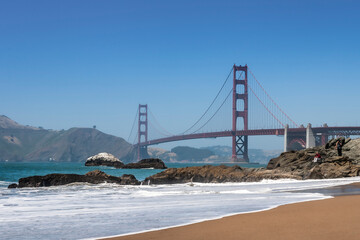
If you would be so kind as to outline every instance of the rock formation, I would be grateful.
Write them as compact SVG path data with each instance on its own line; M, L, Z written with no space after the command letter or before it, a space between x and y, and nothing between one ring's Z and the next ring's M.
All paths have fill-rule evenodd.
M122 185L138 185L141 183L132 175L125 174L121 177L117 177L109 175L99 170L95 170L87 173L85 175L71 174L50 174L43 176L33 176L19 179L19 185L10 184L8 188L12 188L19 187L17 188L30 187L42 187L53 186L64 185L77 182L83 182L95 184L103 183L105 182L110 183L114 183Z
M337 139L329 141L328 145L297 151L292 151L283 153L278 157L270 160L266 168L250 169L252 168L242 168L238 166L208 166L180 168L176 169L172 168L156 174L145 179L145 181L149 181L153 184L164 184L193 182L202 182L206 183L215 182L219 183L226 182L242 182L259 181L265 179L273 179L288 178L301 180L302 179L321 179L360 176L360 139L350 140L351 139L338 138L343 144L343 156L338 156L334 147ZM317 151L322 155L322 161L317 163L312 162Z
M176 168L171 168L164 171L151 176L145 179L145 183L146 182L150 181L151 184L164 184L175 183L198 182L208 183L213 182L240 182L245 175L245 169L238 166L229 167L224 165L218 166L205 165L205 166L196 167Z
M12 185L11 183L8 187L9 189L12 188L17 188L18 186L18 184L14 183Z
M214 183L237 182L248 182L259 181L263 179L269 179L292 178L301 179L286 172L269 170L262 168L243 168L237 165L233 166L227 166L223 165L217 166L206 165L204 166L195 167L177 168L171 168L164 171L151 176L145 179L144 182L149 182L152 184L165 184L184 183L191 182Z
M136 163L131 163L127 164L121 168L133 169L148 168L161 169L165 169L167 168L164 162L161 160L157 158L151 158L147 159L144 159Z
M351 139L338 138L343 144L343 156L338 156L335 147L336 140L331 140L324 146L294 151L285 152L276 158L271 159L266 168L244 168L237 166L212 166L208 165L199 167L171 168L146 178L143 182L154 184L167 184L193 182L213 183L234 182L245 182L260 181L264 179L279 179L283 178L303 180L304 179L321 179L347 177L360 176L360 139L350 140ZM108 175L98 170L83 175L69 174L51 174L44 176L36 176L20 179L18 187L32 187L62 185L77 182L100 183L105 182L121 184L128 184L137 185L141 183L132 175L124 175L121 177L116 177ZM145 159L134 165L128 164L122 168L150 168L156 166L164 167L165 166L161 160L157 159ZM314 157L317 152L321 154L322 158L322 162L314 162ZM17 186L12 184L8 188L13 188Z
M111 166L117 168L122 168L125 164L117 158L115 157L111 154L103 152L96 155L88 158L85 163L85 166Z
M118 159L112 155L107 153L100 153L94 156L90 157L89 157L85 163L85 166L111 166L116 168L135 169L148 168L161 169L165 169L167 168L164 162L158 158L154 158L144 159L136 163L130 163L125 165L124 163L123 163Z

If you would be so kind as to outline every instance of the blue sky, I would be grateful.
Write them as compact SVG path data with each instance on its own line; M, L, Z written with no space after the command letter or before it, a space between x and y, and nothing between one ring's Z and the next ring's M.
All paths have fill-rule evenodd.
M65 1L36 1L0 0L0 114L4 114L20 123L58 130L73 127L91 127L95 124L99 130L127 139L139 103L147 103L163 127L172 132L181 132L193 123L212 101L233 64L248 64L272 97L296 122L305 125L309 122L317 126L325 122L331 125L360 125L359 97L360 61L360 4L356 1L130 1ZM252 148L282 148L282 138L271 139L255 137L250 142ZM219 142L202 140L174 144L198 146L230 143L230 138Z

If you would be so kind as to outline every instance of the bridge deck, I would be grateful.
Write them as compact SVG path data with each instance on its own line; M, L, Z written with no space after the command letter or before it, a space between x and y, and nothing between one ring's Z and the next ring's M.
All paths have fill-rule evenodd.
M227 137L233 136L233 131L221 131L219 132L198 133L192 134L172 136L158 139L156 139L140 143L140 146L154 145L162 143L177 141L186 140L206 138L210 138ZM312 129L315 134L319 134L326 133L329 135L360 135L360 127L316 127ZM273 135L284 135L284 128L280 129L269 129L247 130L242 130L236 131L236 136L250 136ZM290 133L306 133L306 128L289 128L288 131Z

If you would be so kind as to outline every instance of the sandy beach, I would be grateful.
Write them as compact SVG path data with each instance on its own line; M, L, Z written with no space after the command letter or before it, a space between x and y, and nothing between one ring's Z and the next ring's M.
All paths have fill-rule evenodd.
M329 199L305 202L281 206L267 211L253 213L241 214L184 226L149 232L144 233L105 239L130 240L149 240L153 239L160 240L170 239L175 240L216 240L223 239L227 240L244 239L277 239L292 240L315 239L317 240L360 239L360 195L347 195L345 196L339 196ZM356 184L352 186L358 188L360 184Z

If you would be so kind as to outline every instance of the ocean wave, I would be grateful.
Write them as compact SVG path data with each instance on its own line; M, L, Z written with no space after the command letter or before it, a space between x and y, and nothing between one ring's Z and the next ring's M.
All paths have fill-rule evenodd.
M91 184L77 183L61 186L41 188L3 189L1 193L10 195L0 196L0 227L3 239L12 239L27 235L27 239L57 239L60 233L63 239L98 237L125 234L192 223L208 219L212 219L230 215L264 210L286 204L328 198L328 196L314 192L293 192L295 191L341 185L360 181L360 177L352 178L302 181L296 180L269 180L252 183L193 183L165 185L124 186L106 183L97 185ZM63 226L60 230L57 226Z

